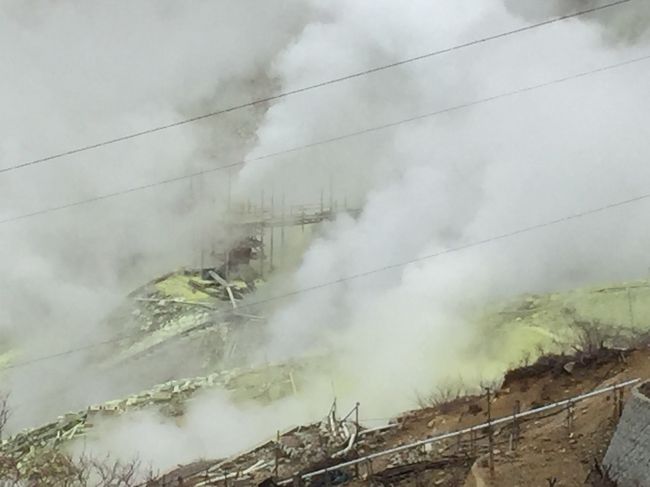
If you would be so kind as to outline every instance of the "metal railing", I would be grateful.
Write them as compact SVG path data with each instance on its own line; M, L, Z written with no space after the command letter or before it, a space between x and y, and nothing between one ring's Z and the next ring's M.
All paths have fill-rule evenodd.
M618 390L637 383L641 380L638 378L560 401L523 412L503 417L470 427L424 439L416 442L367 455L363 457L352 460L304 474L299 477L305 480L337 470L344 468L361 464L383 456L389 455L409 450L481 430L487 428L551 410L573 405L578 402L609 392ZM293 479L286 479L278 483L278 485L287 485L293 482Z

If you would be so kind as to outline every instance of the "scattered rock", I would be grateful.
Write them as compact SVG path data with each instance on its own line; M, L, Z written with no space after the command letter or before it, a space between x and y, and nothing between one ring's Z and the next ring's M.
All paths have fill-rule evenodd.
M566 363L563 365L563 370L569 374L572 374L574 369L576 365L576 363L575 361L571 361Z
M481 406L477 404L470 404L468 407L468 413L475 415L479 414L483 410Z

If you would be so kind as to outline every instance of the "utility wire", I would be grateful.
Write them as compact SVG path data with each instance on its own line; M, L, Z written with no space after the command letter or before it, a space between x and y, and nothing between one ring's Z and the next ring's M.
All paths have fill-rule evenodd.
M600 213L648 200L650 200L650 192L635 197L615 202L605 205L544 222L520 228L519 229L474 241L455 247L448 248L434 253L354 274L334 280L302 288L282 294L275 295L265 299L239 305L238 310L262 306L299 295L346 283L384 272L427 261L440 257L487 245L496 242L509 239L514 237ZM117 343L125 339L137 337L140 333L126 334L113 339L90 344L8 365L3 369L15 369L97 348L108 344ZM219 315L231 312L223 310L215 314Z
M46 208L0 220L0 225L97 202L185 180L203 176L220 171L234 168L245 164L264 160L319 146L325 145L392 128L418 121L488 103L574 80L609 71L650 60L650 54L639 57L537 84L468 102L407 118L322 140L235 162L213 168L203 170L121 190L61 205Z
M563 21L584 16L616 7L636 1L637 0L618 0L607 4L552 18L538 23L532 24L512 30L434 51L429 52L418 56L405 59L313 84L226 108L133 133L115 138L76 148L63 152L0 169L0 174L15 171L19 169L44 163L58 159L151 134L173 128L193 123L243 109L285 98L298 94L379 72L460 50L492 41L508 37Z

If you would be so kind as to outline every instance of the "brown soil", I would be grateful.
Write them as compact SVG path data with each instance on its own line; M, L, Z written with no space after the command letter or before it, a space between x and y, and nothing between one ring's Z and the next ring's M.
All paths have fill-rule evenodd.
M347 485L421 485L481 487L583 486L595 462L602 460L618 419L614 392L587 399L575 405L570 427L566 408L532 416L520 422L518 441L514 441L514 424L502 425L494 429L494 473L488 468L487 435L483 432L476 438L462 438L435 444L432 450L421 449L374 459L371 465L361 465L358 470L359 479L348 481ZM510 416L517 407L524 411L631 379L650 377L650 349L625 352L604 350L588 357L549 356L536 364L509 373L502 388L492 395L490 406L492 418ZM414 442L432 436L487 422L487 397L468 396L440 405L408 412L397 418L399 427L382 432L360 447L355 455L361 456ZM309 472L315 469L307 454L282 466L284 472ZM349 469L346 474L355 476L355 469ZM313 479L332 484L331 479Z

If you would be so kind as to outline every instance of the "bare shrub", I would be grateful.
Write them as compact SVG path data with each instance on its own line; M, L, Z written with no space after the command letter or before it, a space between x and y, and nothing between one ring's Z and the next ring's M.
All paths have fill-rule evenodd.
M135 487L149 481L155 477L151 471L144 475L139 460L126 461L114 461L109 458L99 460L83 456L77 460L62 452L54 450L43 450L34 455L26 466L20 459L12 458L8 456L0 456L0 487L24 487L51 486L74 487Z
M129 487L135 485L138 479L141 468L140 461L136 459L129 462L113 461L108 457L101 461L94 459L89 459L91 477L96 477L99 486L114 487Z
M10 439L0 445L0 487L37 487L46 486L69 487L134 487L147 484L157 476L150 467L146 471L138 459L127 461L113 460L109 457L98 459L85 455L75 458L58 449L35 443L27 453L15 453L8 447ZM5 431L11 413L8 394L0 394L0 439Z
M575 331L577 335L577 343L573 348L578 352L588 355L593 355L604 348L612 340L613 336L611 331L611 327L607 327L597 320L588 321L584 320L575 320L571 326Z
M434 391L424 396L418 393L417 394L417 401L418 405L421 409L432 408L436 408L443 414L447 411L450 404L462 396L463 391L461 386L454 386L450 384L444 385L437 385Z
M593 487L616 487L617 483L612 479L610 475L610 471L609 467L604 467L599 461L595 459L592 468L585 481L585 485Z

